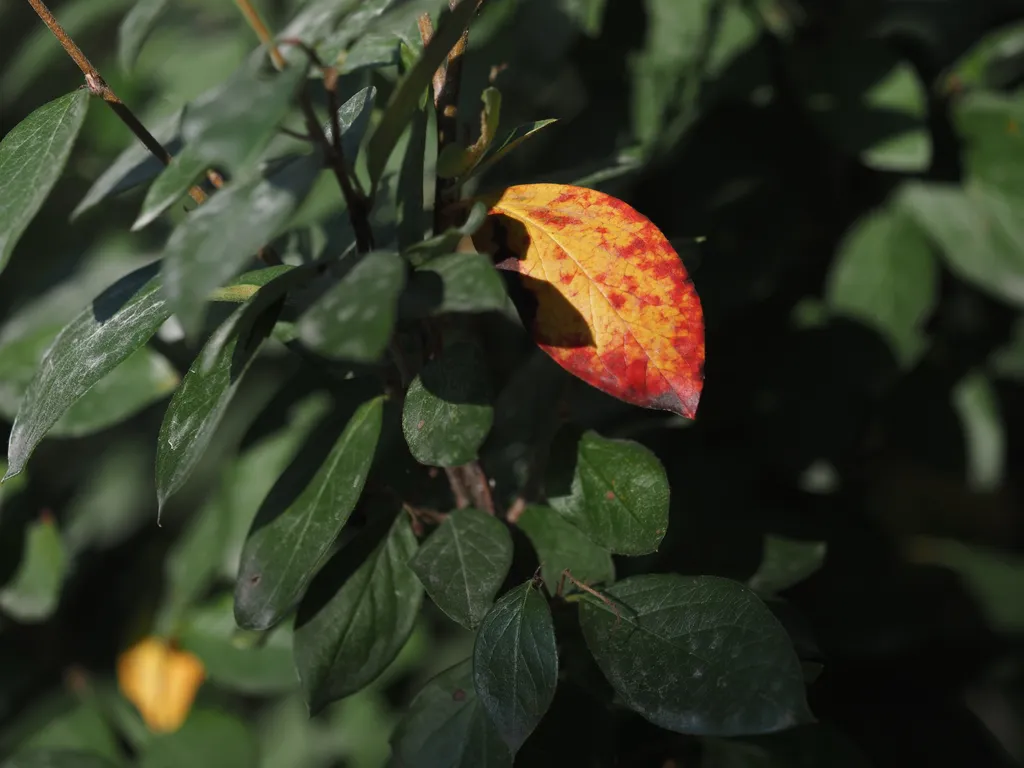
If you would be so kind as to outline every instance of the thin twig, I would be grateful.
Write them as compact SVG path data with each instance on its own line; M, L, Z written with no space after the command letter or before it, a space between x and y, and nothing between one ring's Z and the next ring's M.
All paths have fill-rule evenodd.
M56 19L43 0L28 0L29 4L58 40L64 49L83 73L90 92L102 98L122 121L154 156L165 166L171 162L171 155L112 90L89 60ZM207 196L200 187L194 186L188 191L194 202L203 203Z
M287 63L274 41L270 32L257 11L249 0L235 0L236 4L255 33L260 42L267 46L273 63L278 70L282 70L286 67Z

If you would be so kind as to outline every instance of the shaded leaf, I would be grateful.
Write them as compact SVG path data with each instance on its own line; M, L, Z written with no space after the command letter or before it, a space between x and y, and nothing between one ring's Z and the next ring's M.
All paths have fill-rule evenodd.
M1006 459L1007 437L995 390L989 380L982 372L972 372L959 381L952 390L952 404L960 419L964 434L965 444L967 485L974 493L992 493L1002 484Z
M89 752L56 749L48 750L32 750L9 758L2 763L2 768L112 768L116 765L105 757Z
M43 751L79 751L99 756L117 764L124 764L117 737L108 723L102 707L94 700L87 698L76 702L76 697L61 693L51 697L47 696L34 706L22 711L15 726L6 730L6 742L14 731L20 730L22 722L34 731L23 740L16 734L17 744L16 752L22 754ZM6 752L9 748L8 742L4 746Z
M181 126L183 149L159 175L149 189L133 228L137 230L147 225L178 200L207 168L216 168L234 175L243 174L256 160L274 134L306 76L306 67L296 65L274 74L264 72L266 53L260 49L225 82L192 102L185 114Z
M274 486L257 514L243 550L234 595L234 615L239 626L251 629L267 629L281 620L298 602L304 590L354 509L361 495L381 432L383 397L376 397L355 408L343 431L338 434L339 421L328 423L327 436L338 435L321 463L302 452Z
M1024 380L1024 317L1019 317L1014 324L1009 341L993 353L989 361L992 373L997 377L1015 380Z
M4 269L18 240L40 209L62 173L86 115L90 94L86 89L78 89L37 109L8 132L0 142L0 272Z
M217 768L251 768L259 764L259 752L255 736L243 721L224 712L210 709L195 712L178 731L156 737L149 742L138 763L139 768L178 768L202 765L215 755Z
M956 129L963 142L963 160L965 176L968 180L982 184L1009 196L1024 200L1024 171L1015 163L1007 162L1007 158L1017 156L1024 148L1024 136L1021 131L1024 120L1024 104L1019 97L985 92L967 94L956 101L953 114Z
M198 690L205 677L204 667L197 657L190 653L173 648L165 639L150 636L142 639L121 654L117 661L117 677L119 686L124 695L138 710L149 729L159 734L178 730L187 718Z
M998 27L980 38L973 46L956 61L944 77L944 85L949 92L971 87L998 90L1014 86L1024 69L1024 23L1017 22Z
M764 537L762 560L757 570L747 582L751 589L764 594L772 594L782 591L803 581L820 569L825 559L827 548L826 542L798 540L776 535L769 534Z
M447 145L437 159L437 175L442 178L454 179L463 176L468 177L481 160L493 141L500 121L501 94L499 90L493 87L488 87L483 91L482 100L484 106L481 117L481 134L475 143L465 148L457 143Z
M666 532L669 512L669 486L665 471L657 457L645 447L633 441L606 439L591 430L580 434L575 428L565 428L556 435L547 469L545 490L551 507L595 543L613 553L632 555L645 554L656 550Z
M137 0L122 22L118 31L118 54L121 67L127 71L132 69L139 52L146 40L157 24L161 15L168 5L169 0Z
M753 592L737 582L713 576L687 577L671 574L633 576L604 590L611 604L585 594L580 609L580 621L586 642L606 678L629 707L654 724L678 733L727 736L775 732L810 721L800 663L783 627Z
M471 313L502 310L507 306L508 296L500 276L493 266L489 257L474 253L454 253L436 257L414 270L401 297L400 309L403 316L411 318L422 318L436 316L447 313Z
M538 724L553 700L558 679L558 656L552 618L548 604L531 581L504 594L487 615L477 634L473 656L473 679L476 692L482 706L513 753L519 749Z
M511 566L513 553L512 539L505 525L491 515L475 509L467 508L451 512L438 528L424 543L409 564L424 586L428 595L447 616L468 629L475 629L487 613Z
M587 536L548 507L533 505L526 507L515 521L516 525L525 532L536 552L541 566L541 574L549 590L554 593L561 585L564 591L571 591L575 587L569 582L563 583L563 571L568 570L575 579L588 585L611 583L615 578L614 563L609 552L594 544Z
M392 760L388 765L394 768L511 768L513 762L511 754L480 704L473 683L472 661L467 659L433 678L417 693L391 738Z
M426 105L416 111L409 126L409 135L398 176L395 195L396 199L396 215L398 222L398 249L403 250L423 240L426 229L424 190L424 169L428 121Z
M450 228L443 232L414 245L404 251L402 256L416 267L422 266L436 258L449 255L458 249L460 243L465 237L474 235L486 221L487 209L481 202L476 202L472 206L464 224L460 226Z
M411 633L422 601L422 586L407 564L416 551L417 543L407 516L400 512L384 539L360 565L352 550L364 542L358 540L335 555L314 579L300 607L295 626L295 658L306 699L313 715L331 702L359 691L378 677L396 657Z
M67 567L67 558L60 534L52 517L47 515L30 523L25 530L25 543L19 565L11 578L0 590L0 609L12 617L23 622L39 622L49 617L57 608Z
M403 406L402 423L404 434L412 454L420 463L444 467L459 466L474 460L491 427L493 419L492 395L484 353L476 344L456 341L427 363L409 386Z
M381 358L389 343L396 319L398 298L405 283L406 265L396 253L380 251L366 254L333 286L326 291L303 315L298 324L299 337L312 350L326 357L364 363L375 363Z
M524 322L538 345L566 370L601 390L631 404L672 411L691 419L695 416L703 381L704 335L701 305L681 260L663 235L651 222L623 202L595 190L551 184L534 184L509 187L492 204L487 224L474 237L478 250L494 254L499 268L518 274L523 296L519 303Z
M557 119L546 119L522 125L510 131L502 141L489 147L479 162L467 175L467 179L484 174L498 162L539 131L557 121Z
M922 350L924 324L936 305L938 293L938 270L924 233L902 210L884 209L860 219L843 241L828 280L825 299L834 313L860 321L880 333L905 365L911 364Z

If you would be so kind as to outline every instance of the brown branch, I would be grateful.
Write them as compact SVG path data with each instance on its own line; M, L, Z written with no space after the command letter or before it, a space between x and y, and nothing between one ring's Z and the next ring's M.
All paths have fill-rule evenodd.
M28 0L29 4L58 40L67 53L81 70L91 93L102 98L121 120L154 156L165 166L171 162L171 155L112 90L86 56L59 23L43 0ZM204 202L207 196L199 186L192 186L189 191L190 196L198 203Z
M286 67L287 63L274 41L270 32L257 11L249 0L235 0L236 4L248 23L255 33L260 42L267 46L273 63L278 70L282 70Z

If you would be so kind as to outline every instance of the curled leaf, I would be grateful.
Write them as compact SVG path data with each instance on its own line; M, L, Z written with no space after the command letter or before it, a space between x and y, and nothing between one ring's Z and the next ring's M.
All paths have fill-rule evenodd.
M499 268L519 274L522 289L517 304L537 344L566 370L601 390L633 405L675 412L690 419L695 416L703 382L704 332L700 300L678 255L661 232L650 221L622 201L594 190L556 184L536 184L508 187L492 205L486 225L473 237L478 249L495 255Z

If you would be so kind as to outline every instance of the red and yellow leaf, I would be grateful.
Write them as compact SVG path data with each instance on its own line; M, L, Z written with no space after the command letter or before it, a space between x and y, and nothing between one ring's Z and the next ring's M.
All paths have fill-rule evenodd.
M155 732L174 732L183 724L192 706L197 692L205 677L205 670L201 661L193 654L174 648L161 638L147 636L122 654L117 661L117 675L119 686L126 698L134 704L148 727Z
M474 238L478 249L496 256L498 268L517 272L534 303L523 315L538 345L566 370L599 389L629 403L694 417L702 389L705 348L702 309L696 292L677 253L654 224L624 202L595 190L555 184L534 184L508 187L491 204L489 219Z

